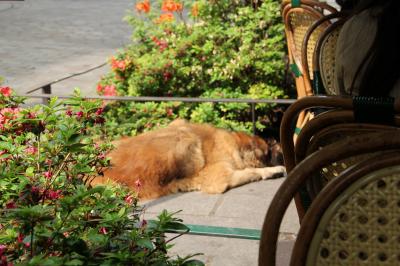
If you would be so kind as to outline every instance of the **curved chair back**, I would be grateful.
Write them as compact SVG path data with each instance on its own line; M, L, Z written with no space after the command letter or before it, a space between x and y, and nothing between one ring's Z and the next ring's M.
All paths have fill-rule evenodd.
M313 59L314 63L314 72L319 74L321 78L321 84L317 84L313 87L317 87L318 85L322 85L322 89L318 89L322 94L333 95L337 95L334 88L335 70L335 58L336 46L339 34L342 27L346 19L342 19L337 21L328 27L321 35L316 45L315 51Z
M400 210L399 206L400 200L400 151L378 155L356 165L351 169L327 185L311 206L304 219L294 246L290 266L309 265L398 265L400 258L398 247L400 236Z
M281 222L286 210L294 196L298 193L308 179L315 173L320 171L325 166L348 157L379 151L381 155L376 158L383 158L386 152L396 152L397 156L391 156L392 158L400 158L400 129L396 133L390 132L381 132L361 135L351 138L342 140L324 147L324 148L310 155L296 166L281 185L272 201L265 218L263 226L259 252L259 265L275 265L277 243ZM354 166L340 175L334 181L344 180L342 176L351 170L357 168ZM316 205L320 202L316 200L311 203L310 211ZM324 191L329 190L333 183L333 181L324 187ZM301 227L308 227L306 220L301 220ZM358 163L368 165L372 164L369 160ZM321 192L317 198L323 198L327 195ZM304 241L298 243L306 245L310 244ZM320 217L313 217L318 221ZM311 216L308 211L306 216ZM298 238L300 242L300 232ZM400 163L397 159L396 164Z
M329 96L314 96L310 97L305 97L297 101L288 108L285 113L282 120L280 131L281 144L286 168L289 174L297 164L306 156L320 148L316 144L314 150L309 149L310 145L310 139L314 137L318 131L325 127L337 124L345 125L343 123L372 124L378 125L388 120L384 115L379 119L383 121L359 121L360 111L353 106L358 106L358 98L353 99L349 97ZM294 142L292 137L294 130L291 126L294 124L299 113L303 112L310 108L335 108L341 110L322 113L308 123L300 133L298 141L296 141L296 153ZM367 104L370 113L372 111L380 112L381 108L385 109L387 106L384 100L381 104L376 98L370 98L370 104ZM393 113L388 115L393 115L390 125L396 126L399 122L395 115L400 112L400 100L395 100L392 106ZM300 219L303 217L306 205L303 201L300 194L295 197L296 205ZM372 127L368 125L370 131L378 131L377 127ZM324 143L331 143L337 139L332 138L331 140L326 139ZM341 132L351 135L349 130ZM319 145L324 144L320 141Z

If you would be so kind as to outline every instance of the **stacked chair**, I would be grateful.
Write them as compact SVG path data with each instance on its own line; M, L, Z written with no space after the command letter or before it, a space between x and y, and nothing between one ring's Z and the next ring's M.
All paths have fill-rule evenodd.
M284 18L290 62L295 65L294 70L299 100L287 109L282 121L280 135L285 164L288 174L275 196L266 215L262 231L259 254L259 265L276 266L276 252L280 226L284 215L290 203L294 198L300 223L300 228L292 251L290 265L400 265L400 213L400 99L388 98L352 97L335 95L334 85L335 67L335 46L341 28L347 18L347 14L335 11L332 7L313 1L284 1L282 5L282 14ZM299 22L301 16L306 17L307 23ZM300 27L304 33L302 37L299 31Z

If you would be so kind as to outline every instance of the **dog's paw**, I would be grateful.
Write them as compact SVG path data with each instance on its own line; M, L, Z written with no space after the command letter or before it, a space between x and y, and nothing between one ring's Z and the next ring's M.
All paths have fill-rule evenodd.
M263 180L268 179L275 178L286 177L287 175L286 168L283 166L273 166L275 167L271 167L263 168L262 178Z

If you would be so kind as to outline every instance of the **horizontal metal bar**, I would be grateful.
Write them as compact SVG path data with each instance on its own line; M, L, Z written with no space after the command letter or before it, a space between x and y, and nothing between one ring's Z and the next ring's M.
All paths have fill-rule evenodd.
M297 99L244 99L222 98L218 99L214 98L202 98L180 97L157 97L143 96L139 97L127 96L86 96L82 99L97 99L115 101L144 101L142 102L151 101L162 102L166 101L173 102L198 102L235 103L253 103L286 104L290 104L294 103ZM30 98L43 98L56 97L62 99L66 99L73 98L73 96L59 95L50 94L38 95L23 94L19 96Z
M234 238L253 240L260 240L261 235L261 231L256 229L235 228L227 227L212 226L204 225L200 225L184 224L191 230L186 234L197 235L217 237ZM175 231L171 230L167 233L182 233L182 231Z

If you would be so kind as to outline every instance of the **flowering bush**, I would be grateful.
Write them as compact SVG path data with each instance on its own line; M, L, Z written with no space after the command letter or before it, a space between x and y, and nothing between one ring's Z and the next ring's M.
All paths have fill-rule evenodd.
M10 87L0 87L0 265L110 265L203 265L202 263L189 257L181 258L170 258L166 252L171 246L164 236L166 230L175 229L186 231L186 227L170 213L162 212L156 221L147 221L142 218L142 209L138 204L136 194L140 192L140 180L137 181L137 191L133 193L117 187L103 186L91 187L90 182L96 175L101 175L102 171L108 164L105 154L112 146L107 142L96 143L89 134L89 128L101 126L104 122L103 109L97 101L82 101L78 94L73 99L66 101L51 99L48 106L39 105L28 108L20 108L23 98L14 96Z
M264 98L269 99L282 98L285 94L283 90L285 45L280 13L280 0L266 0L257 6L252 1L226 0L215 1L211 0L188 1L164 0L157 4L144 0L136 2L134 9L126 18L134 29L131 45L113 57L110 61L112 71L102 78L98 86L99 94L108 95L105 88L113 87L113 95L205 97L220 98ZM114 103L107 116L109 121L106 125L112 134L134 134L166 123L178 116L200 122L209 122L221 127L248 131L252 128L249 104L226 103L222 104L134 103ZM257 105L257 129L262 130L269 125L268 116L272 105Z

